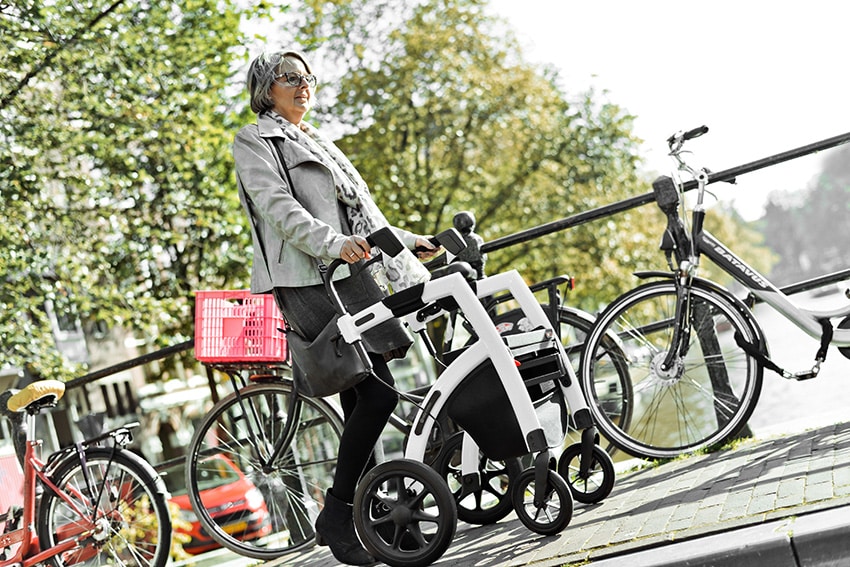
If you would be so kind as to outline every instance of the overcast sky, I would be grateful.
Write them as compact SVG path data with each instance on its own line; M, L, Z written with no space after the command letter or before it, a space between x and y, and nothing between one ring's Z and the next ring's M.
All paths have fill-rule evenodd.
M728 0L491 0L492 8L514 27L529 61L555 64L561 71L568 93L579 93L591 86L608 91L608 98L635 116L635 134L645 141L642 152L647 170L667 174L671 168L665 140L672 133L705 124L711 132L688 144L696 163L717 172L850 131L850 74L848 68L850 1ZM760 217L770 190L797 190L807 186L819 170L823 154L807 156L739 177L737 186L722 184L712 186L720 200L733 203L747 219Z

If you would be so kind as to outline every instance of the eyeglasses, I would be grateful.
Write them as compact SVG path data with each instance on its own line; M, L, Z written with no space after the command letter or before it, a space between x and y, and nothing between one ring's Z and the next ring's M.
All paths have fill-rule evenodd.
M311 74L305 75L295 72L286 72L275 76L275 79L285 78L286 84L277 81L274 81L283 86L299 87L302 83L302 81L306 81L307 85L312 88L315 88L317 84L317 79L315 75Z

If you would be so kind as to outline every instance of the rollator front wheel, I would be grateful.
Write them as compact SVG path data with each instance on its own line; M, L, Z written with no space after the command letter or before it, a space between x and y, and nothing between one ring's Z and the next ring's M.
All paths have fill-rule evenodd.
M453 539L457 523L457 511L454 498L443 478L434 470L421 462L408 459L397 459L379 464L368 472L360 482L354 500L354 524L366 549L376 558L393 567L423 567L434 562L444 554Z
M512 489L512 495L515 512L522 523L530 530L542 535L553 535L561 532L571 522L573 511L573 498L569 487L564 479L554 470L549 470L546 481L546 486L538 486L535 477L535 468L531 467L523 471ZM542 498L540 507L535 502L535 496L539 493Z
M567 483L575 500L584 504L598 503L608 496L612 491L615 481L615 470L613 461L609 454L598 445L593 445L591 459L586 472L582 474L581 459L581 442L568 446L562 454L558 462L558 471Z

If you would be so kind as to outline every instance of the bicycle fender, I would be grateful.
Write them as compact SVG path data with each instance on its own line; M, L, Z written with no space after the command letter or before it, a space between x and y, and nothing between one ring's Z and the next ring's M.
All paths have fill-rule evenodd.
M751 310L744 302L732 293L725 287L705 278L694 277L691 285L711 292L721 296L731 304L747 321L754 333L755 339L754 346L765 355L769 355L767 342L763 331ZM652 270L635 272L635 276L642 279L655 278L661 278L671 280L675 279L678 275L672 272Z
M632 274L640 279L656 278L673 279L677 275L673 273L668 271L661 271L653 270L651 271L641 271L635 272Z
M763 330L751 310L745 303L726 288L710 280L702 278L694 278L694 284L722 296L731 303L742 316L746 319L753 330L758 348L766 355L768 354L768 345Z
M163 479L153 466L147 460L130 450L116 447L87 447L84 452L86 456L95 454L108 455L112 453L121 453L129 460L134 461L137 466L145 472L153 482L156 492L163 494L167 499L171 497Z

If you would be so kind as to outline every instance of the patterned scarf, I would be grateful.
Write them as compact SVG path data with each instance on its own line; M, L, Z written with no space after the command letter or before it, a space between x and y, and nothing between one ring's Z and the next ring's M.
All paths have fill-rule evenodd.
M352 233L362 236L367 236L378 229L390 225L372 198L367 185L349 159L332 142L312 126L304 122L297 127L272 110L265 113L279 124L287 138L311 153L315 158L332 172L338 200L344 203ZM405 249L394 258L384 257L383 262L390 293L407 288L430 279L430 273L409 249Z

